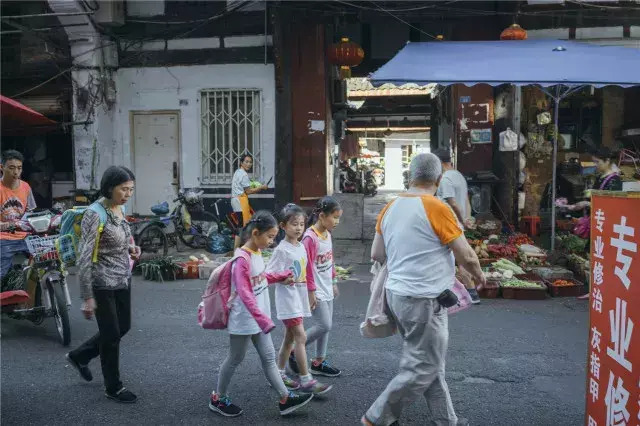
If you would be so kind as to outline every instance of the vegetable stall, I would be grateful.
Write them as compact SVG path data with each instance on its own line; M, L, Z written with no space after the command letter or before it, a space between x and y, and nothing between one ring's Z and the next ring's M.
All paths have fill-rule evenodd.
M585 292L585 286L579 281L575 279L573 272L565 268L551 265L548 253L535 245L531 238L524 234L518 233L494 233L484 236L480 227L473 230L466 230L465 234L470 244L478 256L488 284L478 292L482 298L495 298L537 300L544 299L549 295L553 297L579 296ZM570 236L561 237L572 250L584 250L584 244ZM575 262L581 267L585 266L585 261L575 258Z

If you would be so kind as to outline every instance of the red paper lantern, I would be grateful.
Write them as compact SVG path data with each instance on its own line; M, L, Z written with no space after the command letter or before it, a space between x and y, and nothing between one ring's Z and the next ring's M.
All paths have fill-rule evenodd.
M340 78L344 79L351 76L351 67L354 67L360 64L364 58L364 51L357 43L351 42L348 38L343 37L340 42L332 44L328 49L327 55L330 62L331 63L340 67Z
M519 24L513 24L501 32L500 39L503 40L527 40L527 32Z

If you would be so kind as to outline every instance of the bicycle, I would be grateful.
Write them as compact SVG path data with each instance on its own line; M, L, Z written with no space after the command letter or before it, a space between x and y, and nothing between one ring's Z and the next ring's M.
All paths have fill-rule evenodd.
M221 212L221 205L226 199L220 199L213 204L215 214L205 210L202 198L203 191L186 190L179 193L177 198L173 201L178 204L169 215L169 204L165 202L150 209L155 213L154 217L140 219L134 216L130 218L135 241L141 248L143 253L160 253L163 257L167 255L169 245L177 246L178 240L187 247L196 249L203 248L209 249L213 238L219 234L227 234L236 235L241 228L241 224L237 217L232 212L224 216ZM200 220L192 221L192 214L197 216Z
M2 292L2 313L14 319L27 319L38 325L42 323L45 318L53 317L55 322L58 335L63 346L68 346L71 338L69 311L71 303L64 266L60 259L58 235L50 235L59 229L60 221L60 216L46 210L39 212L30 212L25 214L17 224L18 228L29 233L25 240L29 255L21 254L14 255L12 268L3 280L3 286L11 281L11 289ZM35 282L35 289L28 292L24 290L31 277ZM24 307L25 302L33 307Z

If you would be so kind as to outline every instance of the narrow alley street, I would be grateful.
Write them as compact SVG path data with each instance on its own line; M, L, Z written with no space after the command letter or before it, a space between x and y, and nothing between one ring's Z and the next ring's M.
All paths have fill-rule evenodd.
M256 352L252 348L232 382L234 401L246 409L242 417L230 420L220 418L207 409L207 398L216 380L216 370L227 352L226 333L201 330L196 323L196 309L205 281L194 280L160 284L136 279L133 286L133 327L121 344L121 369L126 385L140 396L139 402L131 406L118 405L105 398L98 360L90 364L95 378L91 383L83 382L63 358L66 350L58 343L52 320L40 326L2 318L2 424L41 425L100 424L141 425L174 425L237 424L354 425L396 372L401 343L399 338L372 340L361 337L358 328L367 306L369 275L360 267L353 280L342 284L342 294L336 303L334 327L330 341L330 360L345 371L342 377L330 380L336 385L325 401L317 399L293 418L280 418L273 393L264 379ZM485 300L479 305L451 317L447 374L456 411L473 425L583 425L587 327L587 303L570 298L541 301ZM93 334L97 325L82 318L79 308L76 279L72 276L72 347ZM427 421L425 404L421 399L405 410L402 425L424 425ZM273 334L275 346L280 344L283 329L279 323Z

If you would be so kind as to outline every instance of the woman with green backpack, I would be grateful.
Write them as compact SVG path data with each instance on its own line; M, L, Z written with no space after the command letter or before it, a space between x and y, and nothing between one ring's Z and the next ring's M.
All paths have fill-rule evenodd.
M102 177L100 189L101 197L83 213L79 247L78 265L84 316L89 320L95 315L99 332L77 348L65 356L72 366L77 369L84 380L91 381L93 377L88 365L93 358L100 357L107 398L123 403L134 403L137 399L136 395L125 388L120 380L119 367L119 340L130 330L131 320L130 286L131 278L131 260L139 257L141 249L134 244L129 226L124 216L124 206L134 193L135 177L129 169L119 166L112 166L107 169Z

